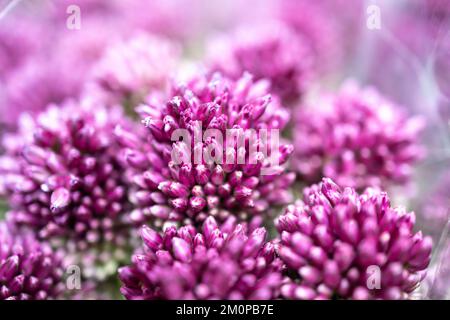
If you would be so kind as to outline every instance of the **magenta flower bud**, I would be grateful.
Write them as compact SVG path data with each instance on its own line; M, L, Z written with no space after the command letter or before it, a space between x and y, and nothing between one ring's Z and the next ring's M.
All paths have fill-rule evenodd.
M148 227L144 225L141 229L141 237L144 242L146 246L156 250L158 249L162 242L162 238L159 234Z
M14 140L17 147L7 149L2 162L16 162L15 166L4 167L0 169L0 181L10 208L7 214L8 220L18 225L30 228L42 239L48 240L51 244L65 242L67 251L67 259L81 265L92 262L88 256L97 256L104 261L104 255L111 255L110 261L117 261L113 256L128 249L132 222L126 214L130 209L127 194L129 183L128 176L124 175L125 163L118 142L119 138L114 133L119 125L127 132L132 131L133 124L124 117L120 109L106 109L99 106L92 107L82 101L79 105L52 106L32 119L30 124L19 129L18 133L8 139ZM149 203L153 201L150 196L139 198L144 203ZM44 136L52 136L52 140L43 140ZM34 133L48 132L43 136Z
M212 215L222 222L232 215L237 215L240 219L248 221L255 216L270 213L270 208L287 204L291 199L289 188L294 181L294 175L285 169L290 147L280 140L279 150L270 150L266 153L257 151L256 161L250 163L250 151L260 145L262 137L250 139L248 129L258 133L259 129L282 130L288 122L288 112L280 104L276 97L268 98L267 85L264 81L254 81L252 76L246 73L235 81L217 73L212 75L197 75L183 84L173 84L168 97L164 100L149 98L149 105L142 105L137 108L147 129L146 134L134 133L136 138L128 138L122 145L128 151L146 158L137 162L133 159L127 159L129 174L135 185L130 198L137 208L133 213L132 219L139 225L149 221L158 227L168 220L187 223L201 224L207 216ZM237 150L236 141L233 154L238 157L227 159L227 151L231 150L226 143L228 129L233 129L234 137L244 133L243 138L246 143ZM192 139L191 144L180 141L172 141L172 134L175 129L185 129ZM203 138L203 133L212 128L223 135L223 144L214 136ZM152 209L155 205L165 208L167 214L158 217ZM144 202L141 195L144 190L146 194L157 194L157 199L146 197ZM210 148L214 150L215 159L210 159L205 156ZM270 156L279 161L272 166ZM201 141L193 140L200 133ZM137 139L141 141L140 145L136 146ZM240 152L244 152L244 156L239 158ZM133 147L128 141L133 139ZM266 174L269 167L273 170Z
M406 184L410 179L414 166L424 155L424 150L419 143L419 135L424 126L424 119L417 117L407 117L402 110L381 96L373 89L360 89L353 83L347 83L336 96L324 97L317 106L310 107L306 106L298 111L294 139L295 148L293 156L293 166L297 171L301 180L307 183L316 183L324 176L332 178L340 185L353 187L360 191L369 186L386 187L395 184Z
M424 237L420 233L414 233L414 224L403 209L391 207L387 195L380 191L368 189L365 193L359 194L349 186L343 189L325 177L320 184L309 187L304 190L304 201L300 200L286 209L285 213L275 220L276 226L281 235L277 250L280 257L286 265L286 276L281 289L281 296L290 299L407 299L417 289L425 275L430 259L432 244L431 237Z
M50 202L51 202L50 210L55 211L62 209L68 206L70 202L70 191L65 188L58 188L52 193Z
M0 226L0 300L31 300L54 299L58 298L64 289L62 259L61 253L53 251L47 243L37 241L35 237L28 231L20 232L12 225L2 222Z
M166 229L162 236L144 226L141 233L145 246L142 254L134 255L130 266L119 269L119 277L122 282L121 293L128 299L181 299L185 300L200 299L273 299L277 297L279 288L281 284L281 261L277 258L272 243L266 241L266 231L263 227L249 232L246 225L236 225L232 216L220 229L214 218L210 217L205 220L201 231L197 233L192 226L187 226L176 229L172 227Z

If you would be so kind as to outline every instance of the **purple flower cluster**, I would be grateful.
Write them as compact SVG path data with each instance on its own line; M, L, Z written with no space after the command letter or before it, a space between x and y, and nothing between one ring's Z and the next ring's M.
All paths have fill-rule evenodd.
M302 37L285 25L273 22L269 23L265 22L263 26L242 27L235 32L234 36L218 38L211 42L209 49L212 61L212 69L221 71L234 78L239 78L244 72L249 72L257 79L267 79L271 81L271 92L277 94L285 100L290 101L294 100L301 96L312 75L312 55L310 47L303 41Z
M344 43L345 37L341 37L340 30L343 24L337 24L335 20L329 16L336 10L330 2L338 2L336 1L324 1L316 2L305 0L283 0L278 2L275 8L276 14L278 18L290 27L302 39L302 43L309 48L313 58L314 69L321 73L331 70L341 62L343 55L343 48L347 45ZM351 8L347 8L348 12L352 12ZM353 6L357 9L357 3ZM349 36L348 32L345 36Z
M425 271L430 261L432 242L431 238L422 236L421 232L414 233L415 215L398 208L392 208L386 194L374 189L369 189L361 195L349 187L342 189L329 179L325 178L319 185L314 185L304 190L304 201L300 200L287 208L284 214L277 218L276 225L282 237L277 250L287 269L287 276L281 290L282 296L289 299L405 299L418 286L425 275Z
M88 250L94 248L98 250L113 244L113 248L125 248L129 240L130 225L125 214L129 209L127 199L127 183L121 173L123 167L119 154L119 146L113 133L117 126L132 126L124 117L121 109L106 109L96 105L93 113L92 106L67 103L67 106L52 106L35 118L28 118L23 121L20 134L5 137L5 145L8 153L1 158L0 173L0 190L7 194L10 210L6 217L15 224L32 228L40 238L52 240L63 239L66 243L67 249L79 254Z
M24 233L18 234L14 226L1 221L0 228L0 300L41 300L58 298L63 286L62 278L63 274L61 253L54 252L48 244L38 242L31 233Z
M398 107L371 88L360 89L353 83L347 83L337 95L324 97L310 106L304 106L298 110L294 131L294 143L295 147L293 165L301 180L307 183L316 183L323 177L330 177L340 185L353 187L360 190L370 186L388 187L393 184L403 184L409 181L414 164L423 157L424 151L419 142L419 134L424 126L424 119L420 117L409 117Z
M119 270L120 278L123 284L121 291L127 299L272 299L281 297L287 299L406 299L419 286L430 260L432 240L413 231L415 216L399 208L392 208L386 194L377 190L369 189L361 195L351 188L342 189L329 179L324 179L320 185L314 185L305 189L304 201L299 200L293 205L288 206L284 214L277 218L276 225L281 237L271 242L265 242L266 232L264 228L257 228L247 233L247 225L237 225L234 217L229 217L220 228L213 217L206 218L200 233L191 225L178 228L169 226L162 234L145 226L140 230L145 249L133 256L131 265Z
M25 63L29 57L36 53L40 48L40 44L38 40L43 28L33 27L33 22L29 19L23 19L17 22L16 22L11 19L6 19L2 22L4 25L0 30L0 68L1 72L0 77L0 81L7 79L11 72ZM14 28L15 32L10 32L10 28Z
M438 118L440 110L444 115L449 96L448 57L450 42L442 31L450 24L448 0L412 1L401 5L383 4L383 32L375 32L379 6L356 0L209 1L206 5L195 0L107 1L96 0L60 1L54 3L13 1L1 12L0 40L0 299L107 299L121 294L127 299L227 299L411 299L422 293L425 298L448 297L448 240L440 241L432 255L432 240L417 230L422 228L437 238L448 216L448 176L426 193L427 182L412 177L432 176L426 170L430 168L445 172L447 140L431 131L447 133L447 120ZM320 92L336 89L347 74L378 87L361 88L351 81L329 96ZM386 192L420 214L416 224L414 212L391 205Z
M251 299L255 300L276 298L281 281L281 261L276 257L274 245L265 240L267 231L262 227L249 232L245 224L236 224L234 218L229 218L220 228L213 217L209 217L204 223L200 232L190 225L179 228L168 227L162 235L146 226L141 228L141 236L145 245L143 253L134 255L132 259L132 265L119 270L119 276L123 284L121 291L127 299L180 299L184 300L201 299L221 299L234 300Z
M16 126L21 112L41 112L51 103L61 104L67 98L76 98L80 95L84 85L90 74L92 65L98 60L107 44L117 39L118 35L110 32L110 21L91 20L86 18L83 22L83 29L72 32L63 28L56 41L51 43L43 42L35 50L35 54L31 54L22 59L22 63L18 64L9 71L7 80L4 85L4 98L5 102L0 107L0 123L4 122ZM36 31L30 32L25 39L29 37L43 39L40 29L45 27L37 25ZM19 48L28 44L21 38L14 43L20 43ZM18 53L13 54L19 57Z
M131 99L132 94L135 99L142 100L138 96L144 96L151 90L163 90L167 87L169 78L174 70L180 55L180 48L169 40L162 37L148 35L144 33L140 33L128 40L111 46L107 49L100 61L93 67L93 81L98 86L101 91L105 91L104 95L110 99L116 97L117 102L123 102L124 99Z
M271 206L287 204L291 199L288 188L294 180L294 174L286 171L283 166L292 150L292 146L282 143L277 150L271 150L271 157L277 157L278 163L270 174L262 175L261 171L269 167L268 158L261 152L256 153L253 163L247 160L241 165L237 160L242 151L249 155L248 143L258 143L259 140L251 140L247 133L248 129L282 130L288 121L288 113L279 103L277 98L269 95L266 82L254 81L248 73L235 81L217 74L203 76L197 76L185 83L173 85L166 100L150 99L148 105L142 105L138 109L149 132L148 138L121 131L125 157L134 171L129 174L135 185L136 190L132 198L136 208L130 216L136 224L155 219L157 224L168 220L189 223L201 223L209 214L221 221L234 214L244 221L267 212ZM197 123L200 123L200 136L206 129L213 129L222 133L225 140L227 129L233 129L240 134L246 142L246 147L239 147L238 141L233 141L233 151L226 147L228 143L210 137L191 145L184 141L174 142L170 139L175 129L185 129L194 137ZM224 152L219 156L222 163L208 162L204 156L199 164L195 161L195 149L205 154L211 144ZM172 157L172 149L179 157L179 164ZM227 161L226 157L231 157L232 161Z

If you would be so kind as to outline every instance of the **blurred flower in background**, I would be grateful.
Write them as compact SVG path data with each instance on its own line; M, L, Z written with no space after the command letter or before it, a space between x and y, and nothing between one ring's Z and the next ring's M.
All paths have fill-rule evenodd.
M41 48L42 44L39 40L43 35L41 32L43 31L37 23L38 22L29 18L18 21L16 19L7 17L2 22L2 27L0 31L0 77L2 81L6 80L13 70L17 69L25 63L28 57L35 55ZM10 31L14 29L14 33Z
M362 28L365 24L364 13L365 8L364 1L356 0L345 1L339 0L307 1L309 0L281 0L279 1L274 1L274 15L295 30L298 35L304 39L313 53L313 63L316 71L324 78L333 78L341 71L348 67L343 64L351 64L351 60L355 52L362 50L358 41Z
M262 25L255 25L238 29L232 37L227 38L227 36L217 37L209 45L209 54L211 61L211 69L220 71L233 78L239 78L245 72L250 72L256 80L263 79L270 80L270 91L280 96L285 102L296 101L304 92L313 75L312 61L313 57L309 43L287 26L280 23L267 21Z
M434 234L440 236L442 229L450 218L450 196L449 192L450 188L450 173L445 173L438 179L438 183L433 186L428 194L428 201L425 202L422 209L422 222L429 232Z
M94 88L90 90L97 90L102 91L101 95L106 98L113 99L113 101L104 101L111 104L117 103L128 104L134 101L134 106L143 101L147 93L153 90L166 90L169 84L169 80L174 74L181 55L180 48L178 45L163 37L150 35L142 33L135 35L125 42L121 42L110 46L99 61L94 65L92 73L92 79Z
M294 169L299 172L299 178L306 183L315 183L325 176L334 179L338 184L363 190L368 187L387 187L393 184L406 184L409 180L413 171L414 164L424 157L424 149L419 143L419 136L425 125L424 119L420 117L409 117L405 114L405 110L395 105L382 96L373 88L359 88L356 83L350 81L345 83L336 95L316 99L314 105L302 107L297 111L294 132L295 148L293 162Z

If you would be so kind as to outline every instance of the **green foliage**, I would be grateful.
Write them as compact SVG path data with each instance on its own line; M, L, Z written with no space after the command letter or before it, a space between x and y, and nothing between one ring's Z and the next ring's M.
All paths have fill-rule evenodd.
M5 202L1 201L0 202L0 220L3 220L5 216L5 214L7 210L7 206Z

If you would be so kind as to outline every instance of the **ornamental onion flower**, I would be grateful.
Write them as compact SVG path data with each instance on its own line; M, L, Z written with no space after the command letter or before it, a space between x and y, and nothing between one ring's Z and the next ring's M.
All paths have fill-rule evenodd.
M135 185L136 190L132 195L131 200L136 208L131 215L131 219L139 224L150 220L160 226L164 221L177 221L187 223L201 223L209 214L222 221L232 214L244 220L269 212L270 207L287 204L291 198L288 188L295 178L293 173L287 172L283 166L292 150L292 146L281 142L279 148L266 148L271 152L250 152L250 147L261 147L268 142L259 135L259 139L252 139L250 128L256 130L267 129L269 136L271 130L282 130L288 121L288 113L279 103L276 97L271 97L267 91L267 83L263 81L254 82L251 76L246 74L237 81L216 74L205 76L197 76L185 83L173 85L168 98L162 103L160 99L150 98L148 105L142 105L138 109L149 131L144 137L131 134L125 130L116 132L123 143L125 157L129 165L129 174ZM176 129L186 129L193 139L200 131L200 137L190 145L188 141L172 142L171 137ZM235 137L242 138L245 144L241 145L235 140L229 139L231 147L227 149L226 134L227 129L234 129ZM213 129L215 133L222 133L222 142L215 135L200 140L207 129ZM200 159L196 159L196 154L204 155ZM205 156L215 154L215 158Z
M324 178L319 185L314 185L304 190L304 201L300 200L286 209L285 213L276 220L276 226L281 235L281 240L278 245L278 254L287 266L286 278L281 290L282 296L289 299L406 299L419 285L425 275L425 271L429 263L432 246L432 238L422 236L422 232L414 233L415 216L413 212L407 212L403 209L391 207L387 194L376 189L368 189L362 195L349 187L342 189L330 179Z
M48 239L52 244L65 247L68 259L81 256L74 261L83 263L85 274L92 273L94 261L106 264L110 273L115 271L111 263L126 257L124 250L128 244L131 230L125 213L129 210L127 198L127 183L122 173L122 168L118 145L113 132L117 125L130 126L120 109L106 109L99 106L94 107L84 102L51 107L34 118L23 117L19 133L5 138L5 146L8 152L0 159L0 190L3 190L10 207L7 218L17 225L30 227L42 239Z
M4 101L1 106L2 122L7 123L16 128L19 117L22 112L40 112L45 109L49 103L59 103L70 94L71 88L63 81L58 77L58 73L56 69L41 59L35 57L11 73L4 88Z
M158 36L149 35L144 33L138 33L130 39L126 41L119 42L107 48L103 56L100 60L93 68L93 80L96 86L105 92L105 96L110 97L114 97L119 102L123 102L124 99L130 98L141 99L151 90L163 90L167 88L169 77L174 70L180 56L180 49L176 44L165 38Z
M59 104L68 98L77 98L81 93L93 65L100 57L104 49L109 42L113 42L119 36L111 30L111 21L105 20L100 21L96 20L84 19L82 29L74 31L63 28L56 34L54 43L42 45L45 50L40 50L34 55L30 57L10 74L4 88L5 102L0 107L0 122L6 122L16 127L21 112L42 112L50 103ZM48 34L52 26L46 26Z
M40 50L42 45L38 39L42 37L42 28L38 25L34 19L19 17L15 16L7 19L2 20L2 27L0 30L0 81L5 81L9 75L11 73L25 63L29 57L34 55ZM14 32L10 32L13 28Z
M52 250L48 244L38 242L31 233L27 232L18 233L14 227L4 222L0 222L0 300L35 300L54 299L58 297L63 288L62 278L63 274L61 254Z
M238 78L246 71L250 72L257 79L268 79L271 83L270 91L288 101L296 100L303 93L312 75L312 52L305 40L284 24L264 21L264 24L238 28L233 35L215 38L209 45L209 52L212 69L221 71L231 77Z
M146 32L163 35L173 39L183 41L191 39L197 35L200 27L199 25L202 18L199 10L205 7L200 2L188 0L154 0L150 1L130 0L126 2L120 1L116 1L117 20L123 20L126 25L136 30L143 30Z
M410 178L414 164L424 156L424 150L419 144L419 134L424 126L424 119L420 117L408 117L403 111L373 89L369 88L361 89L355 84L350 82L345 84L339 93L334 96L324 97L314 105L299 109L295 123L294 136L295 149L293 159L293 166L298 172L301 180L308 183L316 183L324 176L330 177L340 185L354 187L360 191L369 186L379 186L386 187L393 184L406 184Z
M354 27L348 30L344 34L341 29L344 25L343 21L338 21L334 13L336 4L329 3L325 4L324 1L292 0L284 0L276 2L275 13L281 21L290 27L302 38L313 54L313 61L314 69L320 73L328 72L340 64L344 55L344 48L349 45L344 41L349 37L353 39L352 33L359 29ZM358 8L358 3L352 3L351 7ZM350 13L353 11L350 7L346 11Z
M178 299L187 300L198 299L202 300L215 299L239 300L244 299L272 299L277 297L281 279L281 261L276 257L273 243L265 242L266 232L265 228L258 228L249 233L245 224L236 225L233 217L229 218L226 223L219 228L214 218L209 216L198 233L192 225L184 226L178 229L173 226L169 227L161 234L144 225L141 230L141 237L145 244L143 253L134 255L132 259L132 265L119 269L119 275L122 285L121 292L128 299Z

